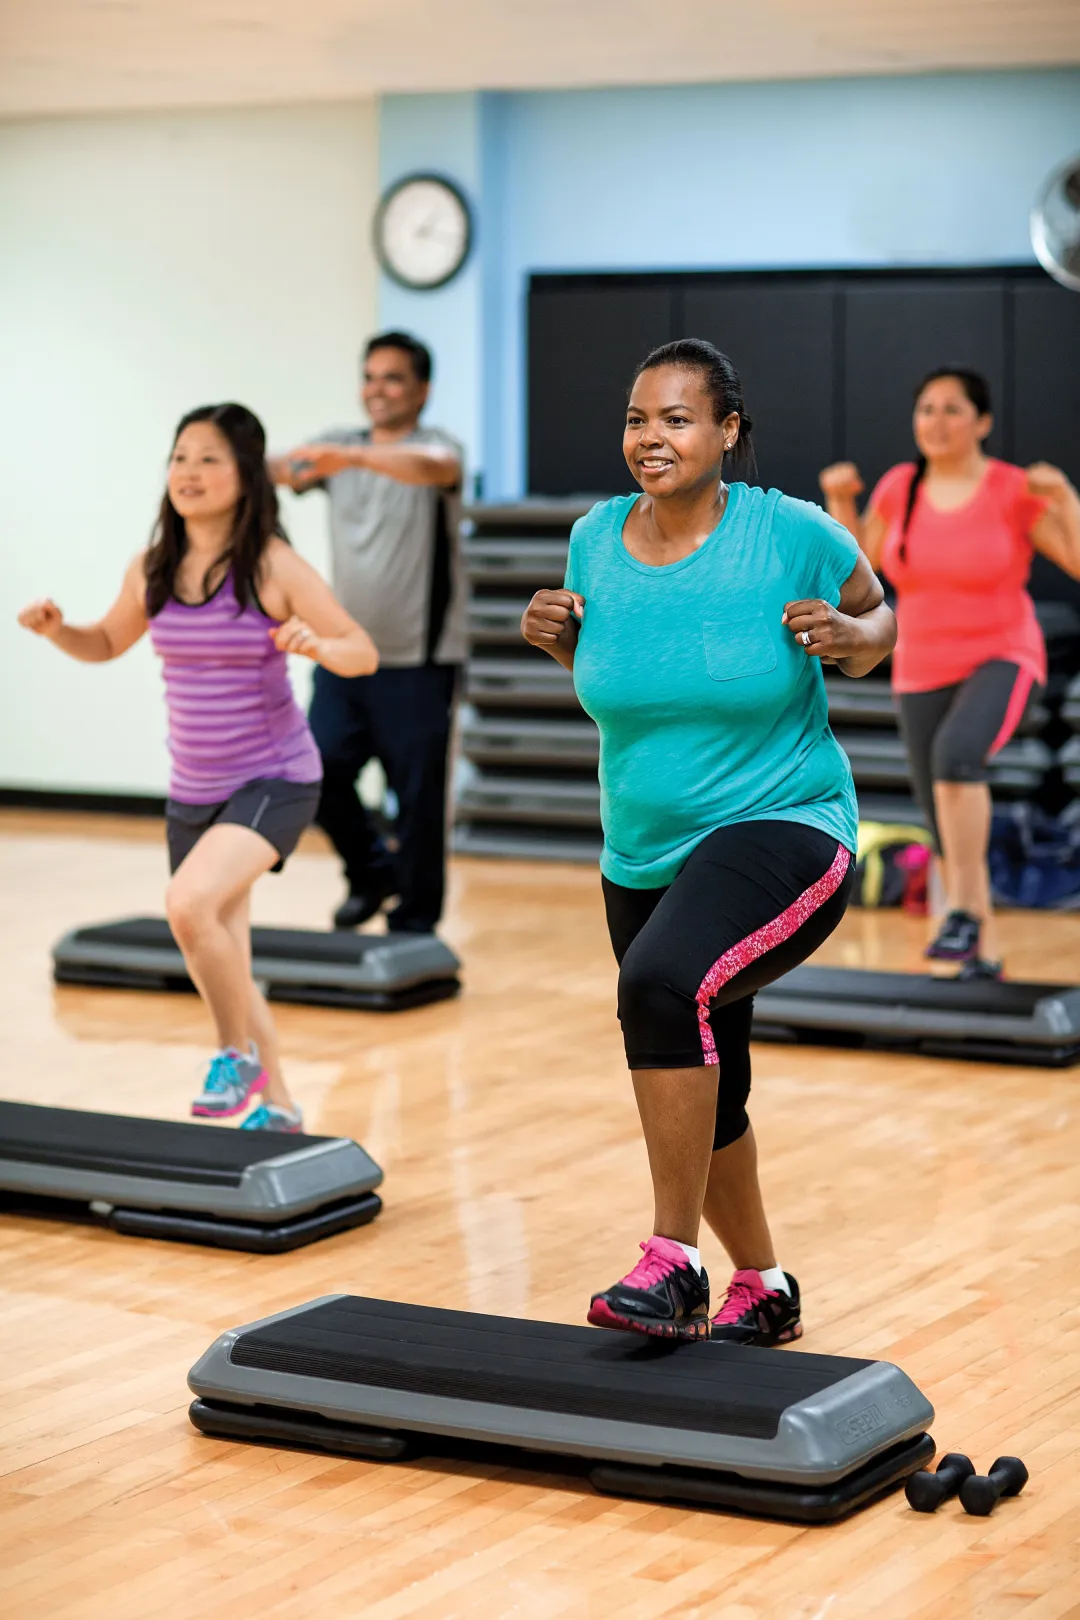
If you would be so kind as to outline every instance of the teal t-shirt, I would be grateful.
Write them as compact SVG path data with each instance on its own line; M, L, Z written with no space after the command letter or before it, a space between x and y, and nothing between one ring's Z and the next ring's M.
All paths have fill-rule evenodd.
M579 701L599 727L604 876L622 886L644 890L671 883L699 842L718 827L772 818L813 826L855 850L858 814L849 762L830 731L823 671L780 620L787 601L820 598L835 606L859 554L852 536L815 505L736 482L720 524L697 550L673 564L652 567L633 558L622 541L623 527L636 495L598 503L572 530L565 584L586 601L573 670Z

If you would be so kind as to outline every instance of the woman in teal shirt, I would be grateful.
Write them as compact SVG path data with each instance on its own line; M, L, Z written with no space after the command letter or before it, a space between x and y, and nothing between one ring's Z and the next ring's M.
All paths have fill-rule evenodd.
M523 635L573 671L578 698L600 728L603 843L601 873L609 930L620 969L618 1010L651 1167L656 1210L642 1259L623 1280L591 1299L590 1322L664 1336L775 1345L801 1336L798 1284L777 1263L758 1185L755 1142L747 1114L753 994L810 955L841 920L853 880L858 811L848 761L830 732L821 660L859 677L891 651L896 627L876 576L850 534L815 506L722 477L725 458L754 472L749 420L732 363L709 343L688 338L653 351L637 371L623 440L626 461L643 494L599 503L573 529L564 589L537 592L523 618ZM702 1214L734 1261L735 1274L710 1329L710 1288L697 1246Z

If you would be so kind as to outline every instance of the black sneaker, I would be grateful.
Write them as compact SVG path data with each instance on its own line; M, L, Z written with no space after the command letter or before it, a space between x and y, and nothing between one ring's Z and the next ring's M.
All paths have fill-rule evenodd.
M1000 982L1004 977L1004 965L1002 960L991 960L980 957L976 957L965 962L956 976L957 982L986 981Z
M723 1342L768 1347L790 1342L802 1336L799 1287L791 1274L784 1273L791 1295L780 1290L770 1291L765 1287L760 1273L755 1270L739 1270L734 1273L722 1307L711 1323L711 1339Z
M587 1321L600 1327L629 1330L666 1338L695 1340L708 1338L709 1286L706 1271L696 1272L679 1243L654 1235L640 1245L644 1257L624 1279L592 1298Z
M396 881L391 875L382 880L374 880L370 889L364 892L350 893L335 913L333 919L333 929L343 931L358 928L377 914L386 900L396 893Z
M967 961L978 957L981 926L978 918L962 910L955 910L948 913L936 937L923 954L930 959Z

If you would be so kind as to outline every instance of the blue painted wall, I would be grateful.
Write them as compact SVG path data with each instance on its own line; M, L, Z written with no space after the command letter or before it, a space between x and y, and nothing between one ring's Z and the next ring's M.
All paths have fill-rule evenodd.
M1080 70L631 89L384 98L380 169L385 183L414 168L437 168L456 176L473 199L479 226L476 253L458 281L435 295L409 294L384 281L381 316L417 330L436 349L441 375L430 416L464 436L488 496L517 495L524 486L524 294L530 271L1030 262L1027 218L1038 184L1053 165L1080 147Z

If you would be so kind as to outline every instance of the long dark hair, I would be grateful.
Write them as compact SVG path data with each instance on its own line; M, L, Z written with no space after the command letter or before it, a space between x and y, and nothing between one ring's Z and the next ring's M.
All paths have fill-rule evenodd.
M240 492L232 533L226 550L210 564L202 580L203 599L209 598L212 588L230 568L237 601L241 610L256 597L262 556L271 537L287 538L280 521L277 494L266 468L266 436L260 420L245 406L234 403L199 406L182 417L174 434L172 449L188 425L199 422L211 423L228 442L238 469ZM146 559L146 604L150 617L159 612L173 594L177 571L187 548L186 524L173 505L166 488Z
M686 337L653 349L633 374L635 382L645 371L663 366L674 366L699 374L704 391L711 397L715 421L719 423L734 412L739 416L739 427L734 445L728 454L733 473L749 478L757 476L757 466L752 437L753 424L745 408L741 380L730 358L707 340Z
M913 398L916 405L926 387L935 381L950 378L956 380L980 416L993 413L989 385L982 375L965 367L945 366L933 370L923 378L915 389ZM906 562L906 538L918 492L927 471L927 460L920 450L917 456L915 470L909 485L901 529L900 560Z

